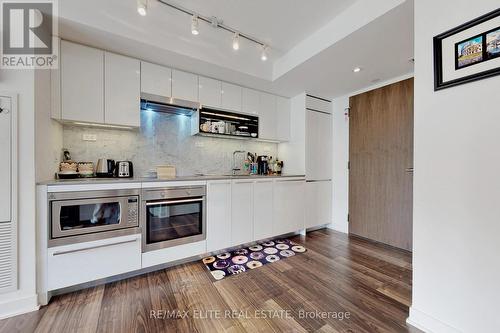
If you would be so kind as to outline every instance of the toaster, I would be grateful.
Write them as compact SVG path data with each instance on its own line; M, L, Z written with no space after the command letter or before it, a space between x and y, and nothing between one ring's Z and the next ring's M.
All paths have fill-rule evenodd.
M132 178L133 176L133 165L131 161L118 161L117 163L116 161L115 172L115 176L119 178Z

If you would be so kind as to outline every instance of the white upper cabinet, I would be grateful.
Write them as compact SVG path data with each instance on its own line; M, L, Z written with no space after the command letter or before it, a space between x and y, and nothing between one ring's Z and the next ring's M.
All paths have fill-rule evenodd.
M257 91L252 89L246 88L242 88L242 111L246 113L255 114L259 114L260 106L260 92Z
M260 100L259 123L259 139L276 140L277 138L277 114L276 110L277 106L277 96L266 93L260 93Z
M221 107L221 82L217 80L205 77L199 76L199 101L202 105L206 106L217 107L217 108Z
M141 92L149 94L167 97L172 97L172 82L171 84L172 69L158 65L145 62L141 62Z
M198 80L198 76L194 74L189 73L173 69L172 72L172 97L176 98L195 102L199 102L198 95L198 91L199 87Z
M135 59L111 53L105 52L105 103L104 122L108 124L140 127L140 61Z
M62 120L78 121L94 123L104 123L104 52L97 49L65 41L61 41L61 113Z
M290 137L291 125L291 104L290 99L282 97L277 97L277 136L276 136L279 141L289 141Z
M332 104L330 101L320 98L307 95L306 96L306 108L309 109L318 111L331 114L332 112Z
M222 98L222 108L225 109L234 111L239 112L242 110L242 88L236 85L224 82L222 82L222 88L221 92Z

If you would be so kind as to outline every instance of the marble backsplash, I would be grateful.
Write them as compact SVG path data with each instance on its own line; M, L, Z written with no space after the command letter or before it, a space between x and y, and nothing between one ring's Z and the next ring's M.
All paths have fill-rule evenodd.
M191 175L199 173L208 174L226 174L231 172L233 151L240 150L276 157L278 149L278 144L245 140L213 138L198 136L191 136L191 118L185 116L173 115L148 111L141 111L141 128L136 130L126 130L84 127L65 125L63 129L63 146L70 151L73 161L91 161L96 163L99 158L107 158L117 160L131 160L134 165L134 176L141 177L158 165L175 165L178 175ZM84 134L91 134L96 136L96 141L83 141Z

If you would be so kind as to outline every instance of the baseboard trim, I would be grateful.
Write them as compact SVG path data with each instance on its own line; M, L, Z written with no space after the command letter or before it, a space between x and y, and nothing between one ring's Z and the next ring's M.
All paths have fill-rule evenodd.
M432 317L425 313L410 306L409 315L406 322L410 325L424 332L429 333L462 333L457 329L452 327L433 317Z
M23 314L30 312L37 311L39 308L37 296L36 294L20 298L5 302L0 304L0 320Z

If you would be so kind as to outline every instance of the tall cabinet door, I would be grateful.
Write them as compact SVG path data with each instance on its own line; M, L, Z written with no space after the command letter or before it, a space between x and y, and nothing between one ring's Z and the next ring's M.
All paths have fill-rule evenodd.
M61 91L62 119L95 123L104 123L104 52L97 49L65 41L61 41Z
M207 252L210 252L231 247L231 181L210 181L207 185L207 240Z
M140 61L135 59L107 52L105 54L105 123L109 124L140 127Z
M333 124L332 115L320 112L307 110L306 115L306 176L308 180L330 180L332 177L332 132Z

